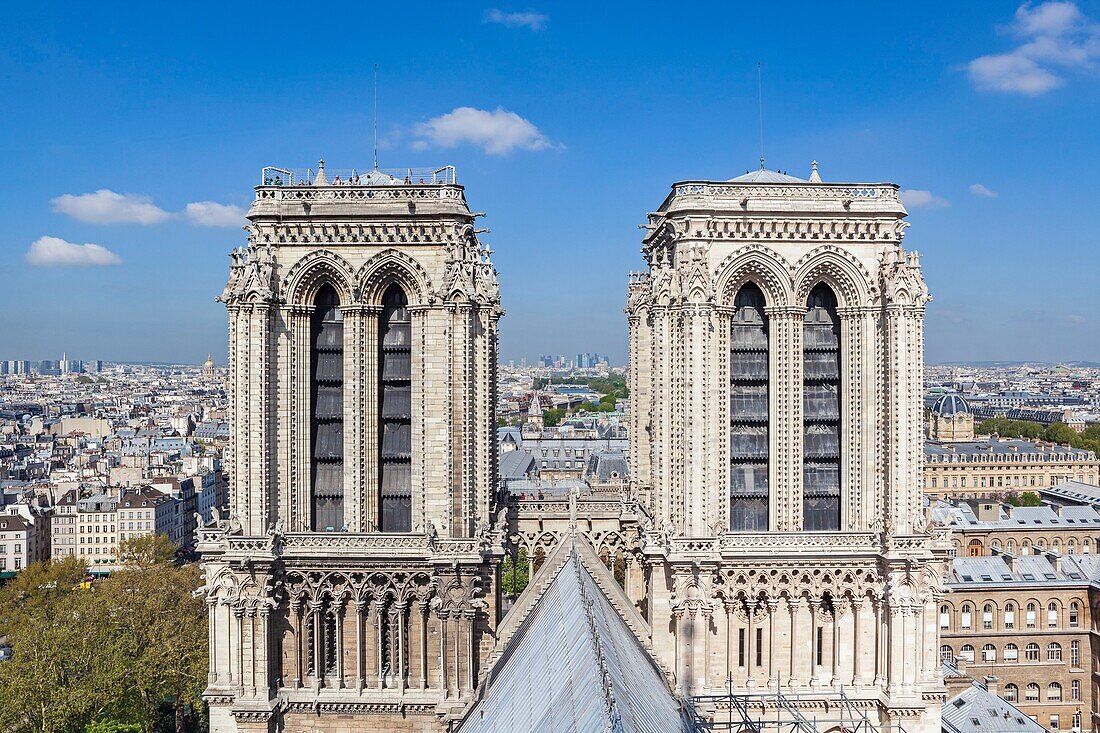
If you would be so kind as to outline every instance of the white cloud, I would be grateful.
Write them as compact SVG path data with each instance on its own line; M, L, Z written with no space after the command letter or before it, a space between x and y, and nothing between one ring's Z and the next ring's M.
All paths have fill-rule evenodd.
M998 196L997 192L993 191L984 185L979 183L974 183L969 186L969 189L972 194L976 196L988 198L995 198Z
M483 22L503 25L507 27L525 27L535 31L541 30L549 20L549 16L530 10L519 12L507 12L494 8L486 11L483 17Z
M908 208L943 208L950 205L949 201L940 197L936 196L927 190L921 190L907 189L901 191L900 195L903 202Z
M1077 314L1070 314L1065 317L1065 320L1069 323L1075 325L1080 325L1086 323L1086 319L1084 316Z
M515 113L499 108L491 112L470 107L458 107L450 112L414 126L413 133L420 139L413 142L414 149L422 150L431 145L444 148L451 148L464 143L475 145L491 155L504 155L517 148L532 151L539 151L554 147L545 136L534 124Z
M980 90L1038 96L1065 84L1065 79L1055 71L1094 70L1100 57L1100 25L1087 18L1073 2L1046 2L1035 6L1027 2L1016 9L1014 22L1007 30L1022 42L1008 53L984 55L970 61L967 68L971 81Z
M156 206L149 197L131 194L120 194L107 189L101 189L95 192L78 195L66 194L50 200L54 211L70 216L80 221L97 224L124 223L135 223L145 225L161 223L172 215Z
M188 203L183 213L184 217L192 224L196 226L217 227L235 227L245 224L245 211L234 205L227 205L209 201Z
M95 266L118 265L123 261L118 255L97 244L75 244L56 237L43 236L31 244L25 256L28 263L37 266Z

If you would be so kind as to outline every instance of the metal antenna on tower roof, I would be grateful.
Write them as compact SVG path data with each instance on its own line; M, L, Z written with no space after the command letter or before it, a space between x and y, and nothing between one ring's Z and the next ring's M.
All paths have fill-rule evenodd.
M762 75L761 62L758 61L758 92L759 114L760 162L760 169L765 171L764 138L764 126L763 107L762 84Z
M374 170L378 170L378 65L376 62L373 66L373 167Z

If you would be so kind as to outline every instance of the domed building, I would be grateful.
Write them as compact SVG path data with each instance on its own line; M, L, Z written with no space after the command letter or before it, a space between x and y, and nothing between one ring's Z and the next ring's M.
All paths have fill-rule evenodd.
M215 369L215 364L210 353L203 364L202 368L204 381L208 382L213 382L216 376Z
M931 440L945 442L960 442L973 441L975 437L975 421L968 404L962 396L954 393L947 393L930 398L926 402L930 401L928 427L928 436Z

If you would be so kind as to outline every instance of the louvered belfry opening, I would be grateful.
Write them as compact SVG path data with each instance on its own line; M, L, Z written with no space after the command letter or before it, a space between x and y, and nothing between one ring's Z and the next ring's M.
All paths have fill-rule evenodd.
M750 282L740 289L735 298L730 337L730 531L766 531L768 527L769 489L769 437L768 433L769 403L768 323L764 310L764 297L758 286Z
M411 532L412 504L411 477L411 324L406 293L398 286L391 285L384 293L379 326L380 443L379 458L380 530L384 532Z
M803 503L804 529L808 531L836 531L840 529L840 352L840 324L835 293L823 283L814 287L809 294L804 322L804 404Z
M312 510L313 531L340 531L343 527L344 492L343 481L343 326L339 297L332 286L326 284L319 289L314 302L315 307L311 325L312 354L311 415Z

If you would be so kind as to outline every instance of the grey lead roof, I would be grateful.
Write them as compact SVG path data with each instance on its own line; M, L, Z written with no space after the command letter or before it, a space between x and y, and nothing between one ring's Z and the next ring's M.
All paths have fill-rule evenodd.
M691 730L681 716L680 707L660 670L609 600L581 558L574 540L569 548L559 547L570 554L558 567L549 558L532 583L532 588L543 588L516 632L504 642L503 653L490 671L480 698L457 729L459 733L513 733L517 731L552 731L560 733L672 733ZM556 573L550 581L537 577L544 571ZM510 613L523 611L518 604Z
M1046 729L1017 708L1000 697L991 693L977 683L973 685L945 703L942 709L942 730L947 733L1045 733Z
M729 182L746 183L807 183L805 179L798 178L781 172L764 169L757 169L728 180Z

